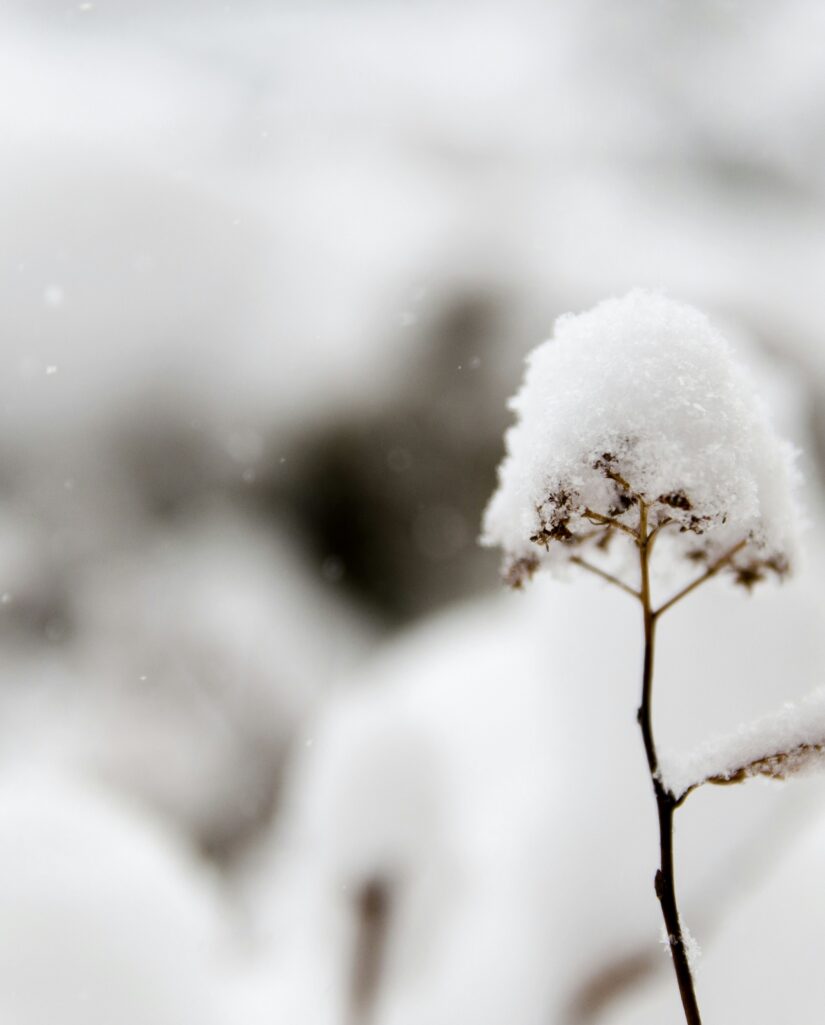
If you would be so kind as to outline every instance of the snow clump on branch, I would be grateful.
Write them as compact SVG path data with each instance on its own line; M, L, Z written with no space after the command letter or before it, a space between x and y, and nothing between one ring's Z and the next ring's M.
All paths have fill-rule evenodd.
M678 555L708 566L738 544L743 548L724 567L748 588L771 572L783 576L792 558L799 517L792 490L796 477L794 448L777 437L747 375L736 363L728 344L700 311L656 293L636 289L622 298L607 299L588 312L558 318L553 337L530 353L524 384L510 404L518 419L506 434L506 455L499 469L499 485L485 512L481 543L504 548L504 578L518 587L542 564L564 562L588 550L604 551L617 533L637 534L643 505L649 530L668 526L663 532Z
M711 739L688 755L667 754L660 759L659 777L677 798L706 783L721 785L738 783L757 777L779 780L810 771L822 769L825 765L825 688L819 688L798 704L788 702L782 708L751 723L741 725L734 734Z

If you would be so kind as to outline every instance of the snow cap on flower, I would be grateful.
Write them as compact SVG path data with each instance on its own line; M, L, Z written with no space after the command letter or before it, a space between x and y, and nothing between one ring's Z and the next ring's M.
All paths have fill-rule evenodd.
M603 549L622 526L637 530L642 502L651 528L668 523L662 534L680 555L707 564L740 541L748 541L728 567L748 587L770 571L783 575L792 556L798 521L792 486L796 477L793 448L777 437L747 375L736 363L726 342L700 311L656 293L636 289L623 297L604 301L588 312L558 318L553 337L530 353L524 383L510 404L518 419L506 434L506 455L499 469L499 485L484 515L482 544L504 548L506 580L518 587L543 561L552 563L579 554L584 546Z

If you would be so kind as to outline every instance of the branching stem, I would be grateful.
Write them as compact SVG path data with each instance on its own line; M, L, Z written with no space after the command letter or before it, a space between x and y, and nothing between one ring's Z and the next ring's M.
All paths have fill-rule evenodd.
M662 615L731 562L747 543L747 539L742 540L714 561L704 572L657 608L653 607L650 580L650 562L654 543L660 531L674 520L666 518L651 527L649 523L649 505L640 495L633 493L639 509L638 531L611 517L586 509L582 515L598 526L618 529L632 537L639 553L640 589L636 591L619 578L577 556L570 558L573 563L627 592L642 603L644 629L644 654L641 701L637 714L657 807L660 847L660 866L655 875L655 891L660 904L687 1025L702 1025L676 900L673 846L673 822L675 813L695 787L691 787L679 796L674 795L661 780L658 771L658 760L652 724L652 696L656 625ZM629 489L629 485L619 478L619 483ZM718 782L714 779L704 782Z
M617 577L577 556L572 556L570 560L572 563L589 572L618 587L638 600L641 600L641 594L626 584Z
M647 544L648 548L648 553L652 552L653 545L655 540L663 529L672 524L674 521L668 518L667 518L658 523L658 525L651 529L648 535L648 540Z
M658 617L674 605L715 574L732 560L735 556L747 543L747 539L743 539L711 564L708 569L666 602L654 612L654 617Z
M673 854L673 817L678 804L677 800L663 784L658 775L658 761L652 725L652 691L656 625L658 617L666 606L656 612L652 609L649 568L651 535L648 531L647 506L640 501L639 551L644 631L644 651L642 697L637 717L641 731L658 813L660 844L660 867L655 876L655 890L660 903L687 1025L702 1025L680 921L676 899ZM698 586L699 580L690 587Z
M638 536L635 530L618 520L609 516L603 515L588 508L585 508L582 515L592 523L605 526L609 526L622 531L632 537L634 541L638 541Z

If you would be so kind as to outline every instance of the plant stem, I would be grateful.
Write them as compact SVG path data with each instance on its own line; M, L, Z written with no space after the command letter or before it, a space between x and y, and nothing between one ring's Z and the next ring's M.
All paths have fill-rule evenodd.
M636 532L632 528L610 516L606 516L594 511L589 508L585 508L582 515L592 523L604 526L609 526L625 533L637 540Z
M658 778L658 762L652 726L652 690L656 627L658 615L652 608L649 573L650 544L652 537L647 528L647 506L640 501L639 551L641 576L641 595L644 623L644 651L642 697L637 717L641 731L658 812L660 847L660 867L655 876L655 890L660 903L687 1025L702 1025L680 922L676 899L673 854L673 818L678 802Z
M586 570L619 588L638 600L642 597L640 594L627 585L617 577L586 561L577 556L572 556L570 561L581 568Z
M655 616L659 616L685 597L695 589L713 576L733 559L738 552L747 544L747 539L743 539L721 556L703 573L666 602L655 612Z

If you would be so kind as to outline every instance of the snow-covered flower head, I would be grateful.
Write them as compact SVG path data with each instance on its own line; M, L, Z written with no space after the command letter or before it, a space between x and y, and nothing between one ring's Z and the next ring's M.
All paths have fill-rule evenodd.
M774 434L765 408L722 337L700 311L656 293L636 289L622 298L606 300L585 314L561 316L556 322L554 336L530 353L524 384L510 404L518 419L506 434L507 454L499 469L499 485L484 515L482 544L504 548L506 579L517 587L541 564L577 557L585 546L604 550L615 533L638 530L642 506L649 529L660 528L677 554L708 565L723 552L742 542L741 552L726 566L748 587L770 571L783 575L792 555L799 517L793 495L794 450Z

